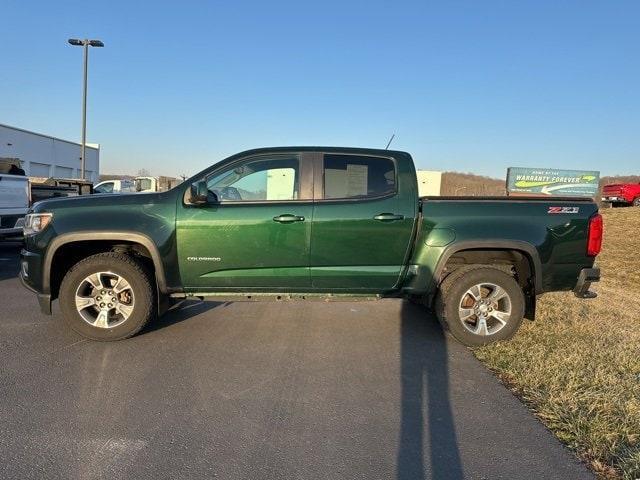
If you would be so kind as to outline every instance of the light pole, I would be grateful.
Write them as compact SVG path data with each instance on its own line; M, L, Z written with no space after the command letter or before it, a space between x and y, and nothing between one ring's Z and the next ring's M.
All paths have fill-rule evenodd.
M83 95L82 118L82 129L81 152L81 178L85 179L85 167L86 129L86 115L87 93L88 67L88 52L89 46L96 47L104 47L103 41L97 40L92 40L86 39L82 40L78 39L69 39L68 43L74 46L82 46L84 51L83 52Z

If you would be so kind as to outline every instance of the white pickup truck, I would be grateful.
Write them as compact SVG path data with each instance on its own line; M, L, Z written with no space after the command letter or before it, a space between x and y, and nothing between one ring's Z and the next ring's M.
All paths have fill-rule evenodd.
M136 177L132 180L126 179L120 179L106 180L99 183L94 186L93 191L95 193L138 193L159 192L169 190L183 181L177 178L163 176L157 177L141 177Z
M100 182L94 186L93 191L95 193L109 194L116 193L136 193L136 185L133 180L123 179L121 180L117 179L112 180L108 180Z
M29 186L29 178L21 175L0 174L0 240L16 237L21 239L23 232L24 218L29 208L30 201Z

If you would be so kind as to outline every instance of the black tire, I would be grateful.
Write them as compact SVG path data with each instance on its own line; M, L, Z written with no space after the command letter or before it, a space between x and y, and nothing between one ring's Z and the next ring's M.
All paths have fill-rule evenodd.
M100 341L114 341L128 338L139 332L156 315L155 300L155 290L152 277L141 263L132 257L121 253L108 252L98 254L85 258L72 267L65 276L60 286L59 299L64 321L68 326L81 335L90 339ZM132 310L128 318L122 320L123 316L118 318L121 323L114 322L114 327L102 328L89 324L81 315L76 307L76 293L85 279L98 272L111 272L124 278L128 283L133 294Z
M525 309L525 302L524 293L515 279L505 272L489 266L480 265L478 266L462 267L451 274L442 282L436 300L435 307L438 318L444 327L461 343L470 347L476 347L511 338L517 331L523 320ZM484 283L493 284L503 289L508 297L499 302L509 302L511 313L503 327L493 316L486 320L494 323L489 328L495 329L494 334L487 329L488 334L482 335L473 332L468 328L477 326L477 315L463 323L459 310L461 303L471 300L467 293L472 287ZM466 307L471 311L473 307Z
M635 198L632 205L636 207L640 207L640 197L636 197L638 198Z

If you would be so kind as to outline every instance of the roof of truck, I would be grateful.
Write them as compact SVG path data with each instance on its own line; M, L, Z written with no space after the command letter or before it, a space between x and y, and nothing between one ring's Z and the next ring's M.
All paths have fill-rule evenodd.
M317 152L365 154L381 156L388 156L391 154L396 154L409 155L408 153L403 151L382 149L354 147L326 146L281 146L279 147L265 147L247 150L233 155L233 157L250 155L251 154L256 154L278 152Z

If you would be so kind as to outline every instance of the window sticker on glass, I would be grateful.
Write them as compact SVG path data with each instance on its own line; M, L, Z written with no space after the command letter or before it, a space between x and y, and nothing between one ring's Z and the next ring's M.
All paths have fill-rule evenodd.
M329 199L373 197L391 194L395 188L395 172L393 160L380 157L372 157L353 155L327 154L324 158L324 198Z
M367 190L368 182L368 165L347 164L347 197L362 196L366 196L368 192Z

